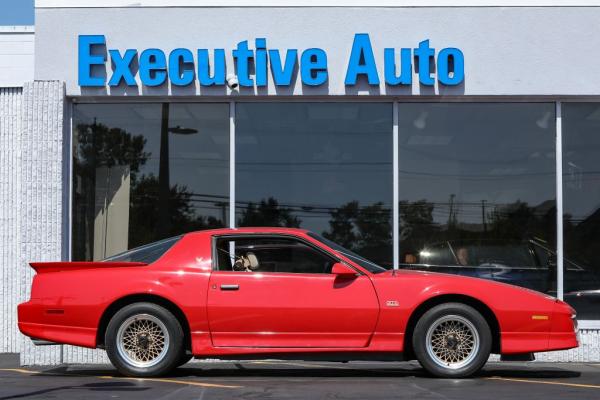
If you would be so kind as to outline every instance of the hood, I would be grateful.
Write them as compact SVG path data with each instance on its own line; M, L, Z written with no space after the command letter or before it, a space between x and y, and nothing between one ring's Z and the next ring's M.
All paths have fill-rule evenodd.
M505 293L517 293L553 301L559 301L557 298L544 293L527 288L487 279L445 273L424 271L399 269L395 271L391 270L385 272L377 275L403 279L412 279L420 281L431 281L432 287L448 287L448 286L465 289L477 289L476 291L490 291L495 292L499 290Z

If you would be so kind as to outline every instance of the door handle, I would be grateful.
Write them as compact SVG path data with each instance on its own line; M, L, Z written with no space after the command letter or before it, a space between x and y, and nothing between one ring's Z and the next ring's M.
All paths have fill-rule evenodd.
M222 284L221 286L220 284L220 289L224 291L234 291L239 290L239 285L237 284Z

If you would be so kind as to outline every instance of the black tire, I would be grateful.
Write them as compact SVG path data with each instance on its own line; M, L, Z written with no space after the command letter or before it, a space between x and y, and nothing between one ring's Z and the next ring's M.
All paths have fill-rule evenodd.
M188 353L185 351L183 351L180 356L180 358L177 364L177 367L180 367L184 365L190 361L193 357L193 355Z
M413 350L417 359L424 369L434 376L442 378L461 378L468 377L478 372L488 360L491 351L492 337L490 328L484 317L476 309L461 303L446 303L434 307L426 312L418 321L415 327L412 339ZM461 334L455 334L457 327L463 329ZM453 356L458 357L458 361L454 362ZM477 338L478 345L474 345ZM450 353L444 353L447 349ZM436 335L439 340L435 341Z
M164 375L179 365L183 351L183 341L184 335L181 325L175 316L165 308L153 303L135 303L124 307L113 316L108 325L105 336L106 351L111 362L119 372L127 376L142 377L151 377ZM143 339L146 348L154 342L159 343L160 354L150 361L153 365L139 361L140 365L134 365L136 356L125 349L125 345L119 346L119 342L126 343L118 338L120 329L124 337L129 332L127 327L141 320L157 326L158 332L157 337L162 337L162 342L155 340L155 336L142 333L134 336L137 344Z

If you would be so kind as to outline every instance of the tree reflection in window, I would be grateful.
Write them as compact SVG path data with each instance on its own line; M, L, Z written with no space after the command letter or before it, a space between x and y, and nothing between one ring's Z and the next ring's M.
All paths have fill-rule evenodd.
M100 259L131 248L190 231L225 226L229 197L224 192L228 186L228 106L202 104L169 106L154 104L138 105L78 104L75 109L73 164L73 260Z
M393 110L392 103L346 102L238 102L236 106L236 213L239 226L281 226L300 227L322 235L379 264L392 267L391 219L392 215L392 166L393 150L392 146Z
M262 200L257 204L249 202L242 211L242 214L238 221L238 226L252 226L257 227L261 226L282 227L287 227L298 228L301 224L301 220L297 217L293 216L290 208L282 207L276 199L269 197L268 199Z
M73 226L74 237L79 239L74 241L74 259L90 259L93 251L93 245L96 197L96 174L98 169L104 167L110 170L116 167L125 167L120 169L121 180L124 175L129 175L133 186L135 187L140 167L145 164L150 154L143 150L147 140L141 135L133 135L118 127L109 127L95 121L91 124L78 124L76 128L77 136L75 143L73 166L77 188L73 191L74 195L73 203L82 210L75 210L76 217ZM106 176L111 177L110 171Z

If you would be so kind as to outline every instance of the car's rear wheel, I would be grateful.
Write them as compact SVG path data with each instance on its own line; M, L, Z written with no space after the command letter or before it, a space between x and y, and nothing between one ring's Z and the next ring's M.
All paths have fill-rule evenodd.
M436 376L446 378L455 378L468 377L479 371L487 361L491 350L492 340L491 330L484 317L475 309L467 305L459 303L447 303L436 306L429 310L419 319L414 330L412 341L415 354L421 365L430 373Z
M183 340L183 333L181 325L175 316L165 308L152 303L135 303L125 307L117 312L111 319L108 325L105 338L106 350L110 360L118 371L126 375L140 377L157 376L167 373L177 366L181 359Z

